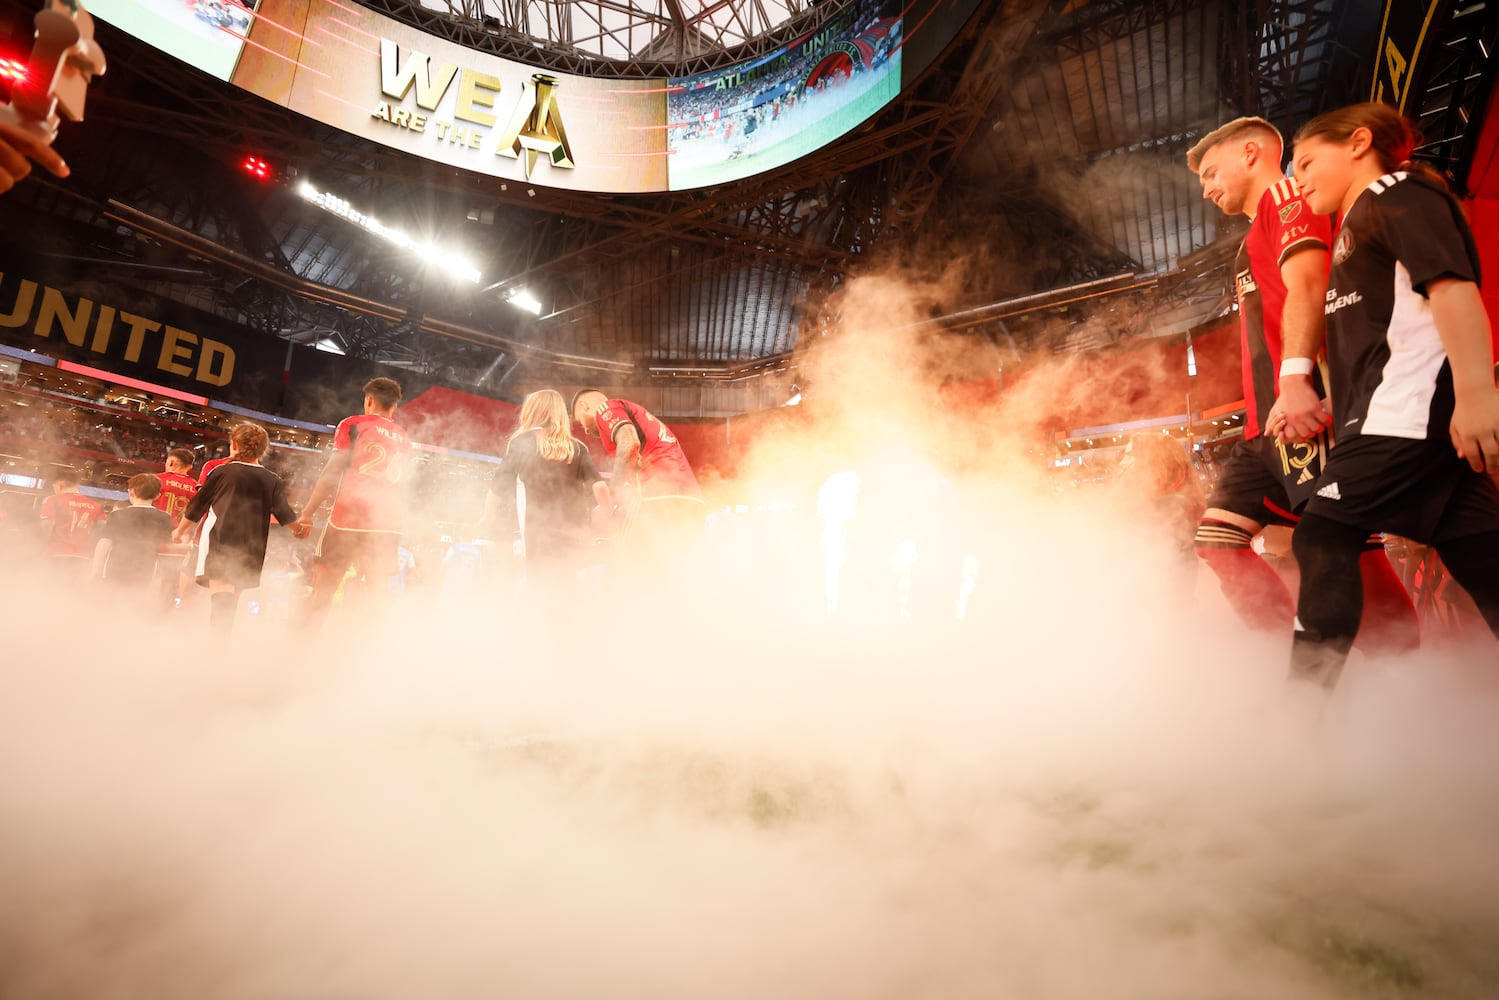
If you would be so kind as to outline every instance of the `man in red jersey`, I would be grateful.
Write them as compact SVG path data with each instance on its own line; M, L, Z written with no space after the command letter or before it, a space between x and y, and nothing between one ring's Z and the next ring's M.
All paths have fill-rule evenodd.
M169 451L163 471L159 476L161 491L154 501L153 506L168 513L175 528L200 485L200 481L193 478L191 474L195 460L192 450L185 448L175 448ZM182 564L181 572L175 581L169 573L163 572L160 577L162 600L169 605L175 600L191 594L192 570L197 555L190 550ZM203 481L211 469L205 466Z
M1242 375L1246 409L1244 438L1231 451L1196 532L1196 551L1218 576L1226 598L1249 626L1280 632L1290 627L1296 609L1288 589L1276 571L1252 550L1252 540L1268 525L1292 526L1316 491L1329 445L1327 428L1332 420L1325 407L1319 362L1325 338L1324 306L1330 262L1331 220L1308 208L1294 179L1285 177L1281 168L1283 145L1279 131L1262 118L1239 118L1211 132L1187 153L1188 166L1198 175L1204 196L1228 215L1245 215L1252 224L1236 258L1236 287L1241 325ZM1361 562L1365 588L1365 624L1378 624L1382 649L1400 651L1419 644L1414 608L1384 550L1382 536L1371 537Z
M673 549L690 542L702 527L706 511L699 485L679 442L666 425L639 404L607 396L603 391L590 388L574 394L571 413L586 433L598 436L614 464L610 488L624 516L620 536L635 556L671 554Z
M83 573L89 566L93 551L92 533L103 516L103 508L100 502L79 492L80 477L70 470L58 474L53 481L53 495L46 497L41 505L40 514L45 540L45 550L53 565L67 572Z
M366 589L371 598L382 591L386 580L398 570L398 551L405 513L402 482L411 449L406 431L392 419L402 396L401 386L390 378L376 377L364 385L364 414L344 419L335 430L334 453L319 478L297 525L304 532L312 530L314 514L332 496L333 506L317 546L317 557L307 612L309 624L321 618L351 566L358 578L378 585Z
M174 528L181 519L182 514L198 488L198 482L190 475L195 460L192 451L185 448L175 448L170 451L165 462L164 471L158 475L161 485L161 493L154 499L153 506L171 515Z
M206 484L209 474L215 469L228 463L232 460L232 455L226 455L218 458L206 460L203 465L198 477L197 484L200 488Z

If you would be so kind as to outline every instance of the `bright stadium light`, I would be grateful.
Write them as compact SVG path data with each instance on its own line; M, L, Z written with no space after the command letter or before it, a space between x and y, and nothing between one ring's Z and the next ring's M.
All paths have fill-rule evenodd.
M542 303L524 288L513 289L506 297L507 301L518 308L523 309L535 315L539 315L542 310Z
M428 263L439 267L451 275L478 284L482 276L468 259L455 252L445 252L429 242L419 243L401 230L384 225L372 216L354 209L349 202L332 194L319 191L307 181L302 181L297 188L299 195L314 205L396 245L419 256Z

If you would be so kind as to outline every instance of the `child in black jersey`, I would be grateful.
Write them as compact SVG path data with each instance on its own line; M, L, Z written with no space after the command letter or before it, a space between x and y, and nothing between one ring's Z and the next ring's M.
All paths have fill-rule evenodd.
M211 625L216 632L227 635L232 629L240 592L260 585L271 519L290 527L298 517L287 501L283 480L258 464L270 445L265 429L248 423L235 426L230 435L231 461L212 470L187 507L174 533L175 541L184 541L194 530L199 519L205 521L194 574L199 584L208 588L211 595ZM298 538L307 533L296 527Z
M1320 484L1292 538L1302 575L1292 666L1292 675L1330 686L1336 681L1359 623L1361 603L1357 558L1364 539L1371 531L1387 531L1435 546L1454 578L1470 592L1491 629L1499 636L1499 492L1491 475L1499 471L1499 398L1491 374L1494 359L1488 319L1478 291L1478 256L1460 207L1437 174L1408 162L1417 137L1399 111L1382 104L1362 104L1321 115L1298 130L1293 162L1304 197L1314 212L1339 215L1325 308L1335 439Z

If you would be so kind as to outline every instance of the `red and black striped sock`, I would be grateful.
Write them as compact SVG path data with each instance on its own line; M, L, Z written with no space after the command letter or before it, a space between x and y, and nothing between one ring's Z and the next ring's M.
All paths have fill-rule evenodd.
M1199 524L1194 542L1197 553L1216 574L1226 598L1244 622L1254 629L1285 632L1291 629L1295 612L1292 596L1277 572L1251 548L1253 535L1242 527L1205 517Z

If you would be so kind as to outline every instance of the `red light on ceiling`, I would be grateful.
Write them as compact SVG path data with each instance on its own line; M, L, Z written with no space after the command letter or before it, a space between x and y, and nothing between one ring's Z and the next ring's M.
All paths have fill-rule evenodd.
M10 81L12 85L23 83L27 76L27 63L14 59L0 56L0 80Z
M242 170L258 180L265 181L271 178L272 171L268 162L256 155L247 155L241 163Z

